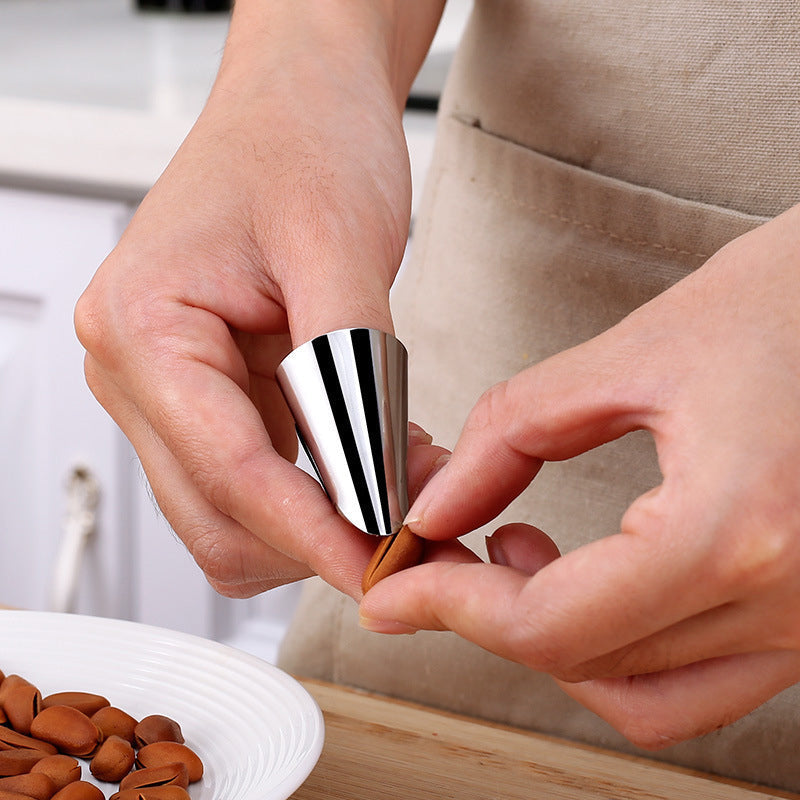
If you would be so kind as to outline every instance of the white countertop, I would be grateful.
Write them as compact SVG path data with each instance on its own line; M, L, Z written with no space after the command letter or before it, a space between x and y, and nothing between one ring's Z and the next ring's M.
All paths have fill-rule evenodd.
M0 0L0 186L42 189L136 201L143 196L167 164L201 110L217 70L227 31L228 14L184 15L136 12L132 0ZM442 26L417 84L426 92L439 85L469 8L469 0L451 0ZM416 128L413 114L408 129L412 137Z
M226 14L196 15L140 14L129 0L1 0L0 5L0 184L114 197L129 200L140 199L162 171L195 120L207 96L218 66L229 22Z

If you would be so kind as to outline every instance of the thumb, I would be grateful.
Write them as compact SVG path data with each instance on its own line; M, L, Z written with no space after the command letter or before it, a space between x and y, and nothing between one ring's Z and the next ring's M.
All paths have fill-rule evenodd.
M302 273L282 288L292 341L295 347L318 336L342 329L363 327L371 328L393 334L394 330L389 301L391 275L385 270L358 269L355 264L318 274Z
M434 540L459 536L490 521L527 487L545 460L564 460L646 425L646 377L639 358L632 349L620 346L619 335L613 328L590 341L552 357L487 390L470 413L449 462L424 487L405 520L415 533Z

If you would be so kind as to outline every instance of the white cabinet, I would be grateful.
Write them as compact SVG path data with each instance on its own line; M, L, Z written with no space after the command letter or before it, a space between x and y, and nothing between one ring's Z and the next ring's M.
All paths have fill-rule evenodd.
M0 602L38 610L52 607L56 565L64 549L69 477L77 467L94 477L99 487L97 523L78 562L78 586L73 611L132 619L242 644L255 653L270 659L293 607L298 587L289 587L249 601L229 601L215 594L153 504L142 470L127 440L91 395L83 379L83 352L74 334L72 317L75 301L104 257L113 248L133 210L126 203L0 189Z
M129 213L125 205L12 191L0 192L0 477L0 534L3 538L0 565L0 596L4 602L30 608L47 608L53 567L66 509L66 480L73 466L84 464L102 479L100 530L87 553L79 607L100 614L123 615L130 606L132 585L122 566L126 559L124 537L110 534L126 516L127 501L118 468L125 443L88 392L83 380L81 348L72 331L72 310L75 300L97 265L112 247Z

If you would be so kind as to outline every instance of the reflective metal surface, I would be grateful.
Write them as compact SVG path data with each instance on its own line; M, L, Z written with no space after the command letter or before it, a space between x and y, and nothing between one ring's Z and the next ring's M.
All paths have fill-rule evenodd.
M407 376L407 352L401 343L391 335L374 329L357 328L334 331L297 347L280 365L277 372L278 381L296 421L299 437L326 491L341 514L356 527L370 534L389 535L398 531L408 510L406 471L408 431Z

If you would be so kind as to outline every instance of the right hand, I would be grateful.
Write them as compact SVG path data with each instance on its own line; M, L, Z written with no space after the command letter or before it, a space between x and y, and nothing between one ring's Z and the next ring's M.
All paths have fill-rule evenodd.
M275 367L292 347L333 329L362 326L392 331L388 295L406 243L410 210L410 173L396 86L388 72L386 51L346 37L364 34L351 23L341 39L288 4L283 11L244 0L236 3L223 65L204 111L165 172L145 198L121 240L96 273L76 308L76 330L87 351L84 369L92 391L133 443L161 510L218 592L241 598L314 573L358 598L360 578L374 545L338 515L317 482L293 465L296 449L295 427L274 378ZM355 3L341 11L355 14Z

